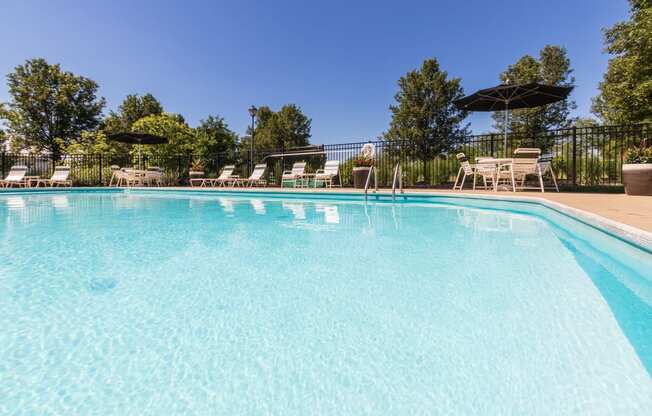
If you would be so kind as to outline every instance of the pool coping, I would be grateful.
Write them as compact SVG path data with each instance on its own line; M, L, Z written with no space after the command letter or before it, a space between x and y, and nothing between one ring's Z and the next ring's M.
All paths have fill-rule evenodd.
M652 233L602 216L591 212L539 197L531 196L500 194L476 194L461 192L438 192L434 193L425 191L413 192L408 190L395 196L403 200L414 198L449 198L533 203L553 210L568 216L590 226L652 253ZM333 191L299 190L260 188L250 188L246 189L230 188L170 187L142 187L120 188L94 187L75 187L73 188L49 188L1 190L0 195L9 194L76 192L113 192L117 193L129 190L140 191L196 193L231 194L252 195L261 194L290 195L294 197L301 196L322 198L326 196L342 196L364 198L364 192L348 191ZM377 192L368 194L369 200L392 199L392 194L390 190L381 190Z

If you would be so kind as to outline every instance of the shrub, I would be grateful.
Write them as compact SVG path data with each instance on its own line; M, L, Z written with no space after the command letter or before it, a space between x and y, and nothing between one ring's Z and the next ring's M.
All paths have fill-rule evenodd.
M630 164L643 164L652 163L652 147L640 146L636 146L627 150L625 157L625 163Z

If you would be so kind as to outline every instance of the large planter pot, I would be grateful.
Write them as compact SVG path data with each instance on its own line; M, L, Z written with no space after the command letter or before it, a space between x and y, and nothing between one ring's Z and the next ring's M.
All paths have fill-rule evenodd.
M622 168L623 170L623 180L625 191L629 195L652 195L652 163L647 163L645 164L623 164Z
M364 189L371 167L354 167L352 170L354 188L360 189ZM370 187L374 186L374 178L372 177L370 181Z

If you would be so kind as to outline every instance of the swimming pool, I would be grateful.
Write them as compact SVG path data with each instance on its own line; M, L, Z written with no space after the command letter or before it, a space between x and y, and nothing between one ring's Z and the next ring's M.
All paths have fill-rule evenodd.
M330 196L326 199L278 194L235 195L208 192L156 191L44 192L0 194L0 414L371 414L600 414L641 415L652 409L652 254L537 204L447 198L410 198L407 202L361 201L359 196Z

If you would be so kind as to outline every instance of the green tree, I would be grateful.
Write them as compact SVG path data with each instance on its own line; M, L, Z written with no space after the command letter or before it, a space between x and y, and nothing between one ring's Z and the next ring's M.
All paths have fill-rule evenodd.
M193 130L196 138L194 144L194 154L201 155L220 153L232 150L236 145L238 138L236 133L230 130L222 117L212 115L201 121L199 125Z
M652 122L652 0L630 0L630 15L627 21L618 23L609 29L605 30L606 51L612 55L602 82L599 86L600 94L594 98L592 111L606 123L611 124L618 124L644 122Z
M132 125L132 130L139 132L152 134L168 138L168 143L159 145L143 146L142 153L148 155L163 156L161 157L183 154L188 154L192 153L194 149L195 137L193 129L188 126L183 117L177 114L164 113L159 115L151 115L141 118ZM137 153L136 148L131 151Z
M565 86L569 87L575 85L575 80L572 74L573 70L565 48L547 44L540 52L538 59L528 55L521 57L514 65L510 65L500 76L501 82L515 84L538 82L546 85ZM514 133L527 139L534 139L535 145L548 149L551 145L543 133L550 130L569 127L572 122L570 115L571 110L576 109L575 101L564 100L553 104L535 108L511 110L509 114L510 118L508 128L508 132ZM495 128L502 133L505 127L503 110L493 114Z
M590 117L578 117L572 121L572 127L583 128L597 127L600 125L598 121L598 120L595 119Z
M460 78L449 78L447 72L441 70L437 60L433 58L424 61L420 69L410 71L398 80L399 92L394 96L396 104L389 106L392 116L389 128L382 136L385 141L396 144L396 149L400 148L403 153L410 157L423 160L424 166L429 159L452 149L461 142L468 134L468 124L463 123L468 113L457 108L452 102L464 96ZM427 168L423 178L428 181Z
M92 131L86 131L82 132L79 139L73 142L68 144L61 142L61 148L63 153L72 155L85 154L90 154L115 155L123 153L125 148L117 146L115 142L108 141L105 133L101 130L96 130Z
M57 159L61 153L61 146L69 144L78 139L83 131L93 130L99 125L101 113L105 103L104 98L97 98L98 83L90 79L62 70L58 64L50 65L43 59L32 59L16 67L14 72L7 75L10 98L9 102L0 115L7 120L8 132L20 140L23 147L30 147L51 152Z
M275 112L265 105L259 108L256 116L257 122L255 130L255 145L256 149L278 149L282 148L286 149L301 146L305 146L310 144L311 131L311 119L306 116L296 104L286 104L277 112ZM241 139L241 147L248 150L250 145L251 127L246 133L250 136Z
M131 94L126 97L118 108L117 112L111 111L104 123L104 130L108 133L126 132L131 131L131 128L134 123L144 117L152 115L161 115L163 112L163 108L159 101L151 94L148 93L142 96L135 94Z

